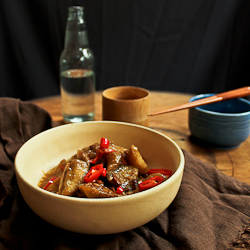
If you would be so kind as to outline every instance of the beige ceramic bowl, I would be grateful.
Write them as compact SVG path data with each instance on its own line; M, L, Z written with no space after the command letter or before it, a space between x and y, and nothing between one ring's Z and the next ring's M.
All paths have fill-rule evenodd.
M46 221L58 227L75 232L89 234L109 234L123 232L140 226L152 220L165 210L175 198L181 183L184 167L184 157L182 152L176 143L166 136L160 133L142 126L125 123L100 121L102 122L89 122L60 126L46 131L37 135L24 144L17 154L15 161L15 168L18 184L23 197L26 202L35 213ZM42 175L50 169L58 164L61 160L70 158L77 150L99 141L101 137L105 137L112 141L116 144L121 146L128 147L132 144L137 146L148 164L150 168L167 168L173 170L174 174L166 181L151 189L139 193L124 197L91 199L70 197L54 194L43 190L37 187L38 182Z

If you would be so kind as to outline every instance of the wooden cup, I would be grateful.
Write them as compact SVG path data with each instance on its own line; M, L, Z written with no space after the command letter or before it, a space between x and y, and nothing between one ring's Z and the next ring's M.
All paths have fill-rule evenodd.
M104 90L102 94L102 120L118 121L132 123L145 126L149 126L149 120L148 116L149 112L150 96L150 92L144 88L129 86L117 86L119 87L114 87Z

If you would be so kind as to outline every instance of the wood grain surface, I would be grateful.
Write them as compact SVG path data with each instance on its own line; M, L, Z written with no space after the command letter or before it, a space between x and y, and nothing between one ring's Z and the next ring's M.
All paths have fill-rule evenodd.
M175 141L181 148L191 153L200 159L213 165L222 172L239 180L250 184L250 137L237 148L226 150L216 149L204 147L197 144L192 140L188 126L188 110L182 110L180 111L174 112L157 116L150 117L149 123L149 127L161 132L165 134ZM163 109L187 102L193 95L170 92L155 92L151 91L150 109L150 113L156 112ZM34 103L47 110L55 121L63 125L64 123L61 113L61 103L60 96L54 96L41 99L31 100ZM102 120L102 101L101 92L97 92L95 98L95 103L96 111L95 120Z

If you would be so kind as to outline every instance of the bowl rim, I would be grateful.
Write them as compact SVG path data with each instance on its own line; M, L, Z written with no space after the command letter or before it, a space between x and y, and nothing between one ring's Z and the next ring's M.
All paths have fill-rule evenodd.
M88 121L80 123L72 124L68 124L55 127L44 131L34 136L24 143L20 148L17 153L14 161L15 171L15 175L19 177L26 185L38 192L44 194L42 195L47 195L55 199L62 199L66 201L89 204L90 203L95 205L102 204L114 206L112 205L123 202L126 203L137 202L138 198L141 198L145 196L159 191L166 186L170 185L173 182L182 174L184 170L185 160L184 154L179 145L175 142L169 137L160 132L150 128L139 125L124 122L108 121ZM61 129L65 129L71 126L84 126L84 124L89 124L89 123L118 124L128 126L132 126L147 130L160 135L164 137L168 140L174 145L178 152L180 157L179 161L179 165L175 172L174 172L170 178L158 185L150 189L130 195L118 197L106 198L83 198L66 196L53 193L42 189L28 182L18 169L18 163L20 155L22 151L27 145L31 143L39 137L44 135L46 133L50 133L55 130Z
M110 101L114 101L120 103L125 102L139 102L148 98L150 98L151 94L150 91L144 88L135 86L117 86L113 87L106 89L102 92L102 98ZM138 90L144 93L145 94L141 97L140 97L133 99L127 99L111 98L110 96L110 92L121 91L123 90Z
M249 106L249 111L238 113L227 113L212 111L204 109L199 106L194 108L195 109L204 113L205 113L218 116L226 116L230 117L231 116L235 117L240 116L248 116L250 113L250 101L243 98L236 98L234 99L241 101L239 102L244 102L248 104ZM208 93L206 94L199 94L194 96L189 99L189 102L191 102L197 99L201 99L207 97L215 95L214 93ZM207 105L209 105L208 103Z

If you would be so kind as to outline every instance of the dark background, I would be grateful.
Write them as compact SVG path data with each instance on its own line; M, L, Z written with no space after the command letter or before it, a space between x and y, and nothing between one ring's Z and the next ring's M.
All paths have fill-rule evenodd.
M153 90L161 90L192 93L219 92L249 85L250 75L250 0L244 0L85 0L80 1L66 0L0 0L0 96L19 98L23 100L59 94L59 57L63 48L68 6L81 5L85 7L85 18L87 25L90 45L96 58L96 87L98 91L112 86L123 85L141 86Z

